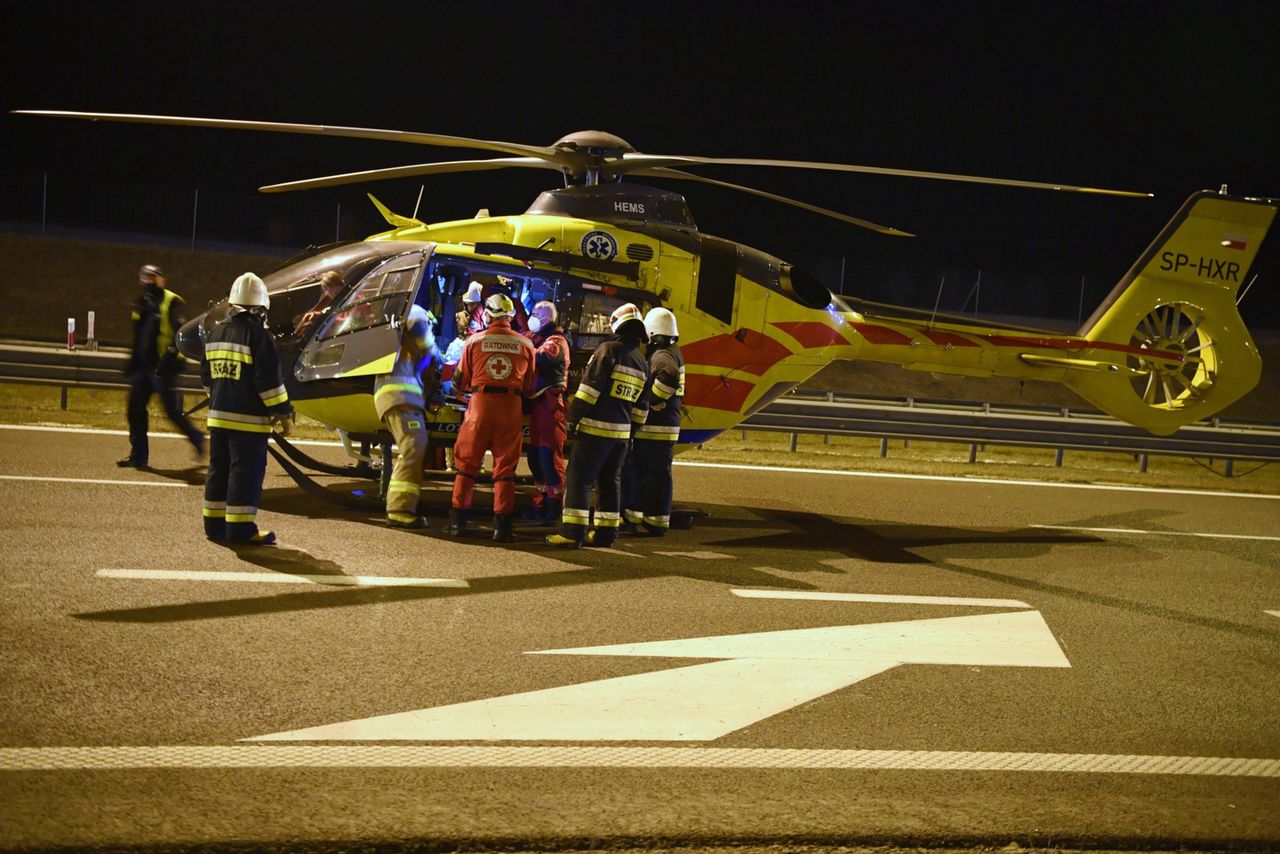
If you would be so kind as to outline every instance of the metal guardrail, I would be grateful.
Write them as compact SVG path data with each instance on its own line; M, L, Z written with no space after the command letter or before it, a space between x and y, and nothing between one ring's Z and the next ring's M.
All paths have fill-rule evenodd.
M1230 474L1231 461L1280 462L1280 424L1213 421L1186 426L1170 437L1157 437L1111 417L1092 412L1043 407L945 401L924 401L907 398L872 398L798 392L777 401L745 420L739 429L791 433L793 451L797 434L879 437L883 456L891 439L969 443L971 462L975 460L978 446L987 444L1057 449L1057 463L1061 465L1064 450L1112 451L1136 454L1144 470L1148 454L1225 459ZM68 387L126 388L122 369L128 352L119 348L70 350L46 344L0 341L0 381L63 386L63 408ZM174 383L180 391L201 392L197 369L190 362Z
M1229 461L1280 462L1280 424L1213 421L1186 426L1171 436L1161 437L1100 413L1065 409L944 401L918 401L908 398L849 398L833 395L817 396L800 394L781 399L745 420L743 429L793 433L873 437L882 438L882 456L888 439L955 442L970 444L970 462L975 460L977 446L986 444L1057 449L1057 464L1061 465L1064 450L1111 451L1137 454L1145 468L1145 456L1153 454L1218 459Z

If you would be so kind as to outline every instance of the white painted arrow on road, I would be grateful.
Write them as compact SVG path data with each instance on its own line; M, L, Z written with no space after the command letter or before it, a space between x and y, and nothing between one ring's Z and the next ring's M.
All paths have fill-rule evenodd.
M713 662L260 736L249 741L333 740L338 741L401 740L709 741L902 664L1049 667L1071 667L1038 611L1008 613L782 631L543 651L535 654L717 659Z

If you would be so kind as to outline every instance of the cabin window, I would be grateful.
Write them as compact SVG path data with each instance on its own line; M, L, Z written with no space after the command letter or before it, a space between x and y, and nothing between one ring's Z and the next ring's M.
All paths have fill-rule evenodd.
M737 260L737 245L729 241L703 236L701 240L700 261L695 305L697 309L730 326L733 322L733 310L736 288Z

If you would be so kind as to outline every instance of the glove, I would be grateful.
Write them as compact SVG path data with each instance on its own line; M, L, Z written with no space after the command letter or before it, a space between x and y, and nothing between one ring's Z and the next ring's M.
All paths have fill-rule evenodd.
M572 439L577 435L578 429L578 422L574 421L567 422L566 433L567 439Z
M271 415L270 419L273 431L283 437L290 435L294 425L294 415L292 413L285 415Z

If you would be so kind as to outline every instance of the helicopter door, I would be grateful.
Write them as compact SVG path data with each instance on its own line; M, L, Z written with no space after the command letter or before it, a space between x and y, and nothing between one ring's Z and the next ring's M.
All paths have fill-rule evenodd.
M430 254L429 250L416 250L392 257L377 265L359 281L339 307L303 349L296 368L296 377L302 381L387 373L393 365L401 344L400 320L404 317L420 282Z

